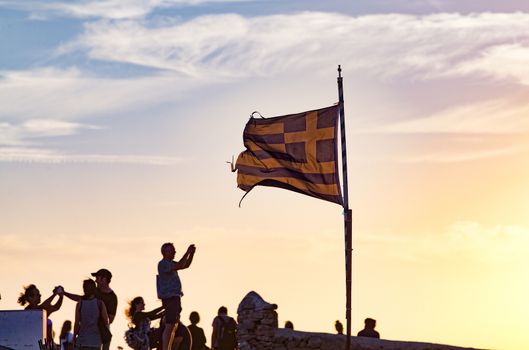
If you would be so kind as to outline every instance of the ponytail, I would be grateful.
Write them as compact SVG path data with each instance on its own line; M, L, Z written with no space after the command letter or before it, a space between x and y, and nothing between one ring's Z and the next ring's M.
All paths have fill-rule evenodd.
M37 288L34 284L30 284L29 286L24 287L24 291L22 293L21 292L17 301L20 305L24 306L25 304L29 302L28 299L29 296L31 292Z

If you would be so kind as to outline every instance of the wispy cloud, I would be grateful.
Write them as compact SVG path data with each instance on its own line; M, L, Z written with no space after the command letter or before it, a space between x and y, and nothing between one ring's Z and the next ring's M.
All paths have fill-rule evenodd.
M0 162L21 163L39 163L56 164L79 163L98 163L109 164L154 165L162 166L175 165L184 161L184 159L179 157L139 155L133 155L127 154L123 155L107 154L73 154L55 150L39 148L23 147L0 147Z
M529 45L525 39L523 43L519 43L513 40L513 43L508 43L491 47L485 50L477 57L461 64L452 71L457 74L467 74L478 73L498 79L511 79L517 81L521 84L525 85L529 85L529 66L526 64L529 59Z
M17 124L13 124L6 122L0 123L0 145L19 145L31 143L29 140L45 137L55 137L60 136L75 135L83 129L100 129L97 126L75 123L58 120L33 119Z
M529 228L524 226L504 224L486 225L473 221L459 221L453 223L441 232L424 232L412 235L398 234L377 234L373 233L362 235L362 244L375 245L388 248L388 252L395 252L394 246L407 246L406 254L396 253L399 258L412 261L425 263L434 261L453 259L457 261L473 260L483 263L492 263L522 260L529 252Z
M483 149L463 151L459 150L455 151L444 150L440 151L429 151L419 155L410 155L397 157L389 160L391 160L403 163L456 163L503 157L520 153L529 149L529 147L515 146L498 148L488 149Z
M88 117L93 117L135 110L140 107L151 106L182 97L183 93L203 84L200 80L191 80L169 74L158 74L153 76L124 79L116 79L100 77L74 69L42 68L24 71L0 71L0 118L28 120L36 119L59 120L77 120Z
M86 54L90 59L155 68L152 74L126 79L95 75L76 69L38 68L26 71L0 71L0 118L7 120L54 120L75 121L153 107L179 98L194 89L219 82L262 76L270 77L287 74L308 72L317 76L338 62L344 64L350 72L393 83L423 80L434 84L438 81L484 78L482 82L490 88L500 79L523 91L529 78L529 73L523 62L529 46L529 15L522 13L497 14L485 13L468 15L446 14L419 16L392 14L353 17L334 13L307 12L285 15L260 16L248 18L234 14L200 16L187 21L168 19L154 21L147 19L103 20L85 23L84 32L75 39L57 48L56 55ZM420 119L414 114L388 124L387 118L366 131L392 133L477 133L488 134L529 132L529 124L526 117L529 109L522 92L518 97L501 97L501 90L493 100L478 101L489 98L476 93L475 102L462 105L446 105L442 110L422 111ZM510 144L467 152L434 152L403 157L404 162L456 162L494 157L517 152L521 149ZM0 136L5 145L19 145L22 138L12 123L3 123L0 127ZM74 6L110 6L117 3L76 2ZM46 148L41 160L52 155L58 159L69 159L67 154L55 154ZM171 6L177 3L159 1L148 6ZM59 128L57 124L53 133L58 136ZM24 131L30 136L30 124Z
M486 226L477 222L469 221L461 221L453 224L447 229L446 234L453 249L462 252L469 251L479 254L472 254L474 258L482 260L488 260L487 257L495 254L501 260L515 260L526 255L529 251L529 228L517 225L509 225L499 224L491 226Z
M367 128L357 132L404 133L433 133L488 134L500 134L511 133L515 134L529 132L529 120L527 116L529 112L529 103L526 102L525 96L513 96L509 97L462 105L448 107L444 110L432 114L425 117L419 118Z
M165 102L178 100L185 92L202 83L198 80L192 81L169 74L129 79L118 79L102 78L83 73L75 69L62 70L46 68L27 71L12 71L0 73L0 162L65 164L70 163L138 164L147 165L172 165L181 163L183 159L177 156L168 156L161 154L113 154L112 149L105 154L88 152L82 153L66 150L57 138L72 135L86 136L86 131L96 131L107 128L107 120L98 120L97 126L92 123L79 123L79 119L93 119L145 109L151 109Z
M525 82L528 72L524 65L479 64L475 61L507 56L496 52L517 50L525 53L525 44L529 45L529 15L520 13L506 14L477 14L473 15L445 14L425 16L395 15L374 15L354 17L328 13L312 12L247 18L232 14L202 16L185 22L170 20L154 23L144 20L101 21L86 23L84 33L71 42L57 48L58 55L85 52L91 59L138 65L164 70L142 78L120 79L92 76L75 69L44 68L27 71L0 72L0 117L34 119L78 118L133 109L140 105L167 101L192 88L230 77L272 76L293 71L320 74L329 67L341 62L350 71L388 79L404 79L409 82L418 79L440 79L483 76L494 78L488 83L493 84L495 79L508 79L514 82ZM436 127L434 120L457 118L457 113L468 119L442 125L440 129L486 129L486 118L470 118L472 106L462 106L441 111L418 126L407 124L389 126L396 132L406 129L419 129L430 123L432 128ZM511 102L497 100L478 107L493 112L494 118L500 119L519 107L505 105ZM499 128L488 128L489 131L515 127L515 123L525 123L516 115L514 124L502 123ZM506 44L516 42L514 48Z
M194 6L206 3L214 3L218 2L225 3L232 2L251 1L249 0L87 0L65 1L53 1L49 2L35 1L30 1L4 0L0 2L0 7L14 8L31 12L30 19L38 20L42 20L52 16L64 16L78 18L99 18L120 19L144 17L156 9L160 9L173 7Z
M529 132L529 120L526 116L529 112L529 105L526 100L525 92L514 96L480 102L451 106L438 112L406 118L399 122L383 121L374 121L372 126L355 128L354 132L358 134L374 134L380 137L386 134L393 137L422 139L429 138L431 142L423 142L421 147L413 147L407 148L402 152L396 149L392 150L390 156L384 155L379 160L402 163L454 163L505 158L512 156L516 156L529 152L529 143L526 136Z
M484 61L474 69L469 69L476 60L502 60L506 64L510 62L506 57L525 55L525 48L529 46L529 15L522 13L498 14L487 13L467 15L453 14L439 14L424 16L416 16L395 14L352 17L333 13L307 12L288 15L277 15L247 18L233 14L202 16L183 22L151 23L145 20L99 21L86 24L84 33L75 40L62 46L58 52L63 54L80 50L86 52L91 59L132 63L149 67L172 70L189 75L247 76L257 74L271 74L294 69L316 69L341 62L349 68L367 71L373 75L391 77L404 74L423 79L473 75L477 74L505 78L506 72ZM528 69L519 64L508 69L508 75L523 83L525 79L518 79L520 74L526 76Z
M0 80L0 118L4 118L0 123L0 162L21 163L41 163L54 164L87 163L157 165L175 165L184 161L181 157L158 155L82 153L67 151L57 143L57 138L74 135L81 135L88 130L99 130L107 128L104 120L95 125L70 121L85 118L93 118L103 115L108 116L114 113L130 111L136 108L177 98L178 94L184 84L176 88L171 86L172 78L164 77L152 77L148 79L115 80L99 78L83 74L76 70L43 69L34 71L18 72L5 72ZM50 148L49 143L53 138L54 146ZM193 86L191 82L188 87Z

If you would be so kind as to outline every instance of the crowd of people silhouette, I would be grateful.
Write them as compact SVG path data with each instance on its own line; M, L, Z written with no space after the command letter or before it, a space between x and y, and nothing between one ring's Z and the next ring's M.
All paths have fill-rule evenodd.
M190 325L186 327L181 321L181 308L182 284L177 271L189 268L197 248L192 243L179 260L175 261L176 250L173 243L164 243L161 247L162 258L157 267L156 285L158 298L162 301L162 306L146 312L144 298L138 295L128 303L125 313L130 323L130 328L125 334L125 339L128 345L135 350L147 350L155 348L161 350L209 350L204 330L197 325L200 321L200 315L194 310L189 316ZM95 279L87 279L83 281L83 296L68 292L61 286L53 288L52 295L42 302L39 289L33 284L28 285L19 296L18 302L28 310L45 310L47 315L46 326L46 339L53 340L54 334L50 315L61 308L65 296L76 303L74 322L67 320L62 324L58 345L52 341L48 343L48 348L55 350L109 350L112 336L110 326L116 317L118 298L110 286L113 274L107 269L103 268L91 274ZM211 350L234 350L238 348L237 339L237 323L234 318L230 317L226 306L220 306L212 324ZM365 321L365 328L359 332L357 336L380 338L379 333L375 331L376 321L368 317ZM338 335L343 333L343 324L338 319L334 325ZM151 320L160 319L160 327L151 327ZM293 330L294 326L291 321L286 321L285 328Z

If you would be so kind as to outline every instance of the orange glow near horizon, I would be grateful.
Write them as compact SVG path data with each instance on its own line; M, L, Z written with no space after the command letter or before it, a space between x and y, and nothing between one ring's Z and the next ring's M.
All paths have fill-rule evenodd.
M360 330L366 317L374 318L383 339L429 342L484 349L529 350L527 323L529 315L529 98L529 5L519 0L497 2L446 1L362 3L330 2L328 11L313 2L244 2L176 1L132 1L130 9L112 1L104 3L85 1L68 4L57 0L55 6L0 1L0 21L15 34L1 36L0 86L0 309L21 309L16 300L24 285L35 283L45 299L59 283L71 292L80 293L82 281L100 268L108 268L114 275L111 285L119 297L112 347L124 346L123 335L128 323L124 313L128 299L143 295L148 310L159 306L154 281L162 242L175 242L178 259L191 242L198 247L193 265L180 273L184 292L182 317L186 322L191 311L199 311L209 344L211 323L219 306L225 305L233 317L240 301L249 291L257 291L266 301L278 304L279 325L290 319L297 330L333 333L336 319L345 324L345 291L343 209L337 205L276 188L256 187L238 207L242 194L227 162L243 150L242 132L250 114L257 109L265 118L330 106L337 101L336 67L342 65L347 129L349 200L353 215L353 335ZM51 316L56 334L65 319L73 319L74 303L66 299L61 310Z

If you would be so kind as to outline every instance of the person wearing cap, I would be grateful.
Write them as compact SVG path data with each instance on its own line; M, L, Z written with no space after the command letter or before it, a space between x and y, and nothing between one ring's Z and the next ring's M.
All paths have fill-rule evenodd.
M173 349L173 341L176 345L183 340L178 337L174 337L173 332L180 320L182 288L180 279L177 271L188 268L191 264L196 250L194 243L190 245L185 253L179 261L174 261L176 251L173 243L164 243L161 248L163 259L158 263L157 290L158 298L162 300L162 304L165 311L165 327L162 336L162 350Z
M108 286L112 278L112 273L108 270L103 268L92 274L91 275L95 277L95 281L97 286L96 298L100 299L106 306L109 319L109 325L113 322L116 314L118 301L116 295L113 290ZM102 350L109 350L110 342L103 344Z
M96 298L102 301L105 305L107 312L109 320L109 324L111 324L115 317L117 309L117 304L118 302L117 297L113 290L108 286L112 278L112 273L107 269L103 268L98 270L98 271L90 274L95 278L96 286L97 284ZM64 295L70 299L74 301L79 302L82 298L82 296L70 293L64 291ZM102 344L102 350L109 350L110 342Z

